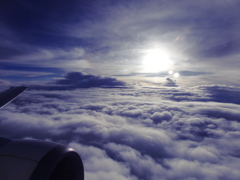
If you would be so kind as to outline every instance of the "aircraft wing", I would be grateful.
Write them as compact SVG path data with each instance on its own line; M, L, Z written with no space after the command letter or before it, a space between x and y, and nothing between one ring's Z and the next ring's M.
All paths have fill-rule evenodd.
M24 86L20 86L18 87L11 87L11 88L0 93L0 108L1 108L13 100L17 97L28 88Z

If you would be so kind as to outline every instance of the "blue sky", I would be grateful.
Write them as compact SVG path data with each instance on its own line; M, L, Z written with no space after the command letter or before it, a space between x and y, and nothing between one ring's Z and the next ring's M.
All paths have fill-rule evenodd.
M181 86L190 86L208 84L217 84L238 86L239 50L240 46L238 33L240 28L238 21L240 14L238 10L239 1L235 0L210 2L205 0L200 2L186 0L182 1L167 1L163 0L143 1L112 1L108 0L94 1L79 1L75 0L65 1L49 1L12 0L1 2L0 25L0 58L1 78L6 81L14 82L14 77L21 82L51 81L56 78L61 78L70 72L78 72L100 76L113 77L131 84L136 82L145 85L162 85L167 77L171 78ZM175 77L177 72L180 77ZM23 69L27 73L22 73Z

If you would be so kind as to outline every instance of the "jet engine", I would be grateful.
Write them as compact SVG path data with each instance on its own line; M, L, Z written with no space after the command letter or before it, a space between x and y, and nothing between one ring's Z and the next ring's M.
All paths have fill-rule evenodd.
M69 148L60 144L55 143L46 141L32 140L12 140L4 138L0 138L0 179L3 180L84 180L84 173L83 164L80 156L76 152Z

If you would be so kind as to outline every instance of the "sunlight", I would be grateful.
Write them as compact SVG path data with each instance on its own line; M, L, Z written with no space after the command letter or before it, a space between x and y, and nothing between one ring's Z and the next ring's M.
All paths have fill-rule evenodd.
M147 50L143 60L144 70L144 71L149 72L158 72L162 71L169 70L171 66L173 63L170 59L169 55L164 51L160 49L150 49L148 50Z
M174 72L173 70L169 70L168 72L171 76Z
M172 75L176 78L178 78L180 76L179 73L175 73Z

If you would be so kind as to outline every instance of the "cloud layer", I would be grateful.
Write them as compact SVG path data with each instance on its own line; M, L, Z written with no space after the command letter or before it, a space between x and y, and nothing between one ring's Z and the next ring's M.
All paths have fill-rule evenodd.
M240 108L238 104L222 102L214 102L214 97L207 94L199 87L191 90L178 88L165 87L156 89L145 88L137 89L102 89L96 88L80 89L72 91L39 91L34 90L26 92L12 103L1 110L0 135L10 138L34 138L55 141L66 144L77 150L82 157L85 167L86 179L96 180L111 179L133 180L142 179L148 179L152 180L159 179L207 179L211 180L224 179L238 179L240 175L238 166L240 162L240 143L239 138ZM234 87L223 87L230 91L240 92ZM177 95L177 101L171 97ZM221 87L211 86L217 88Z

